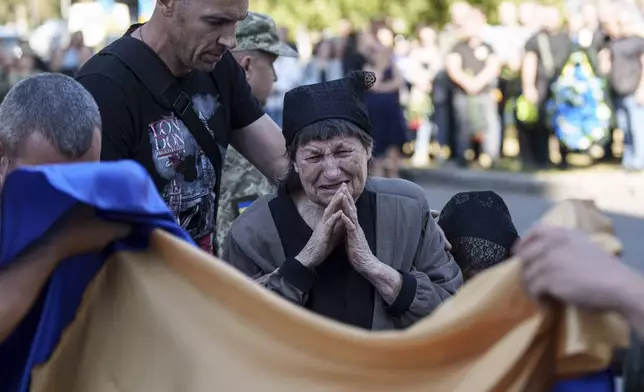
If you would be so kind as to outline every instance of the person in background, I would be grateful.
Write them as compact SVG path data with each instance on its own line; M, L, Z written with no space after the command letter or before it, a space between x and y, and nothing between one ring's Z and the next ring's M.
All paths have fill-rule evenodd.
M280 41L285 43L291 47L291 48L297 52L297 46L295 42L290 39L290 32L288 28L283 26L278 29L278 35L280 39Z
M79 84L69 77L58 74L40 74L20 81L9 92L0 106L0 189L7 175L13 170L22 166L80 162L99 161L101 144L101 119L98 107L91 95ZM26 337L12 335L15 328L28 322L34 332L38 322L32 318L25 319L33 307L38 297L53 271L61 261L73 256L100 250L112 241L123 238L129 233L130 226L98 218L91 209L80 206L75 208L44 236L36 245L31 247L7 268L0 268L0 351L15 357L16 345ZM21 381L14 378L21 374L27 358L15 358L11 363L14 368L0 370L0 384L6 390L12 390Z
M449 8L450 22L443 29L439 35L438 40L440 51L446 56L457 43L458 43L461 38L462 29L469 23L469 16L472 10L472 6L466 1L456 1L451 4Z
M407 126L400 100L400 91L403 87L405 82L399 69L393 61L391 49L382 45L376 45L368 62L364 67L365 71L373 72L376 76L375 83L366 96L366 104L372 123L372 136L375 144L373 150L372 175L378 177L398 178L401 164L401 148L407 141Z
M417 31L418 40L418 44L413 46L409 55L408 70L406 78L409 84L409 103L407 108L408 118L408 122L416 122L417 126L417 131L416 136L418 140L422 132L417 132L424 126L428 126L431 132L433 127L430 122L433 114L434 116L433 121L445 121L438 117L444 113L442 111L439 115L436 111L432 111L432 106L431 96L436 77L442 69L442 58L439 51L437 43L437 35L435 30L429 26L420 26ZM441 160L444 158L442 151L438 151L434 154L435 160Z
M498 10L500 24L496 26L490 26L485 32L484 41L490 44L498 58L501 69L499 74L498 83L498 113L500 122L501 140L499 154L503 157L503 142L505 138L505 131L508 126L506 119L506 110L508 103L513 101L516 97L520 89L519 76L523 54L523 48L527 39L525 35L524 28L519 24L518 11L517 6L513 3L505 1L499 5Z
M273 87L276 77L273 65L279 57L297 58L297 54L289 45L280 40L273 20L270 16L259 13L249 12L248 16L238 24L236 36L237 46L233 51L234 57L243 68L252 93L261 105L265 104ZM256 199L275 190L273 183L231 146L229 146L226 156L222 173L221 192L217 216L217 236L218 248L222 253L224 240L234 220Z
M396 38L395 40L395 35L391 28L385 23L376 30L375 36L378 42L383 46L391 51L393 56L395 56L394 49Z
M448 155L451 162L458 164L457 151L457 126L456 117L453 105L453 96L457 87L452 82L444 67L436 76L433 86L432 93L432 102L434 106L434 119L437 129L437 140L441 147L440 161ZM461 37L462 30L467 22L468 16L472 9L469 3L462 1L458 1L451 4L449 9L450 19L450 23L443 28L438 35L438 48L442 58L446 58L452 49L459 41Z
M457 148L455 155L460 166L467 166L467 159L465 154L471 144L473 138L482 139L483 151L481 162L485 167L490 167L498 159L500 150L500 126L497 107L497 102L493 93L496 85L499 72L499 62L491 46L483 41L480 34L485 22L481 13L473 9L470 15L470 21L463 30L463 39L454 46L446 61L446 70L450 78L455 85L453 100L457 123Z
M356 31L351 31L345 39L345 49L342 61L343 65L343 71L345 75L353 71L362 70L367 61L367 56L368 52L364 44L365 39L364 38L365 33L363 33Z
M572 50L572 43L567 32L562 31L562 22L560 13L555 7L541 7L544 17L544 28L531 37L527 42L525 48L525 55L521 72L522 99L533 108L537 115L533 122L519 118L518 124L520 147L523 164L527 167L546 168L550 166L549 143L551 128L547 123L547 115L545 105L551 93L550 88L552 83L560 73ZM562 151L562 166L566 167L566 151Z
M426 85L425 90L428 94L431 90L431 85L437 74L441 70L443 65L437 40L437 34L436 30L429 26L420 26L417 31L419 43L418 47L414 48L412 55L419 63L418 65L425 71L424 77Z
M609 77L610 71L610 54L608 47L611 41L620 35L616 7L611 6L607 7L604 2L599 2L598 9L598 16L600 23L599 29L603 38L601 45L598 49L598 63L601 74L606 80L606 86L607 96L609 97L612 117L611 120L611 131L609 134L609 139L604 148L604 152L603 161L614 163L619 161L615 155L613 150L613 146L615 142L615 133L619 128L615 114L615 92L612 88Z
M365 91L375 83L375 74L356 71L343 79L319 84L300 87L287 93L285 100L284 134L291 162L290 171L276 195L269 195L257 201L234 223L226 242L224 259L266 288L300 306L337 321L369 330L404 329L429 314L461 286L462 276L447 248L444 237L433 219L424 193L418 185L404 180L373 178L367 174L373 141L370 135L371 124L364 100ZM329 99L320 100L319 95Z
M0 104L10 89L11 85L9 79L9 73L11 68L13 64L14 59L11 53L7 50L0 49Z
M614 102L617 125L624 133L625 138L622 165L626 170L633 171L644 170L644 38L636 34L634 15L624 6L618 13L618 27L613 32L604 52L600 53L604 72L609 75L609 83L614 93Z
M588 31L591 35L590 45L588 46L596 53L600 51L606 41L606 37L600 26L600 19L598 13L598 9L596 5L590 2L582 4L581 9L581 15L583 22L583 30Z
M347 19L341 19L338 23L338 37L343 43L346 48L346 41L349 36L354 32L356 31L354 24L349 20Z
M524 28L523 39L526 41L533 35L542 29L542 20L541 16L542 12L542 7L539 3L532 1L525 1L520 4L518 8L518 16L520 25Z
M11 64L7 77L8 82L10 86L13 86L19 82L32 76L45 71L39 63L38 57L28 45L23 45L19 55Z
M69 45L65 48L61 48L56 51L53 56L50 65L52 72L58 72L73 77L75 74L94 54L91 48L87 47L84 43L83 33L80 30L71 34Z
M343 77L343 66L341 58L338 57L337 46L332 39L324 39L315 46L313 53L313 57L307 65L303 74L302 84L306 85L339 79Z
M333 47L333 51L335 58L341 63L342 68L344 72L344 65L343 61L345 57L347 50L347 43L345 37L339 37L337 36L330 39Z
M283 137L279 128L263 110L251 92L244 72L229 50L236 47L235 26L248 15L248 1L207 0L199 1L161 0L156 2L154 11L148 23L132 25L125 34L87 62L77 74L77 79L94 97L101 111L103 123L102 161L129 159L139 162L147 169L159 191L180 225L204 251L216 255L216 217L218 197L216 186L224 165L220 160L230 143L268 178L278 178L285 175L287 167ZM148 89L160 86L146 86L123 60L155 71L152 76L165 78L183 93L171 102L187 106L162 105ZM200 132L213 134L214 142L205 147L191 133ZM116 46L128 50L127 55L120 58L108 52ZM190 116L204 125L189 129L183 119ZM204 148L213 150L206 154Z

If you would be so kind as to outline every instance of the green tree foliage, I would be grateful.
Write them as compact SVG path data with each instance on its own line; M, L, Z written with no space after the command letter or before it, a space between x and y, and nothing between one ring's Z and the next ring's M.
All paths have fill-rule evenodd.
M450 5L454 0L308 0L251 0L251 10L268 13L274 17L279 24L287 26L293 31L300 27L304 27L315 30L332 29L338 27L339 21L346 18L351 21L357 26L363 26L373 18L384 18L405 20L407 29L402 33L411 33L418 24L428 24L440 27L448 22L448 10ZM38 19L40 21L59 15L60 0L0 0L0 24L16 19L16 8L21 5L27 5L30 20ZM496 20L496 10L501 0L470 0L471 3L479 7L487 13L491 21ZM561 3L565 0L540 0L546 3ZM34 9L37 10L33 19Z
M2 0L0 3L0 24L15 19L16 15L16 7L22 4L24 4L24 0Z
M292 30L302 27L318 30L337 27L340 19L347 19L351 21L357 26L363 26L373 18L401 19L406 21L406 30L402 33L411 33L415 27L421 24L427 24L440 27L448 22L450 4L456 0L313 0L306 2L299 0L251 0L251 10L271 14L279 24L285 25ZM470 3L482 9L488 16L490 21L496 21L496 11L501 0L469 0ZM549 4L561 4L566 0L540 0L539 2Z
M60 17L60 0L0 0L0 24L11 22L14 22L17 18L21 16L19 10L23 8L23 13L27 18L28 23L33 27L47 19Z
M439 23L445 20L450 0L314 0L307 2L295 0L252 0L250 9L271 14L278 22L292 29L304 26L313 29L318 30L337 27L339 20L348 19L358 26L364 26L371 18L382 18L401 19L406 21L408 26L412 27L421 22L426 23Z

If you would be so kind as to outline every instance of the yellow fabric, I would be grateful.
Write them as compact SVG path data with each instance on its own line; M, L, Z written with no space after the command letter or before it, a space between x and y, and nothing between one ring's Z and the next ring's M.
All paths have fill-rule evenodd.
M429 317L405 331L371 332L356 329L327 320L289 303L260 287L220 261L162 232L154 232L150 249L141 253L126 252L116 255L99 274L88 289L76 319L66 331L50 362L33 371L32 392L143 392L242 391L308 392L401 391L509 392L546 391L553 377L560 378L607 367L612 347L627 344L627 328L621 320L609 314L585 312L555 304L537 305L525 296L520 283L520 260L511 260L479 275ZM554 224L579 228L592 234L600 244L616 245L612 227L590 202L568 202L556 207L543 219Z

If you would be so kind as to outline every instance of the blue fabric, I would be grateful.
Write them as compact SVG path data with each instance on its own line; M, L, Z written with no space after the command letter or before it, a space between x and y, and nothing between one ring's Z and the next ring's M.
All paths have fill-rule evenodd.
M553 389L552 392L616 392L616 387L614 377L611 371L603 371L605 372L600 372L577 379L558 382Z
M103 163L64 164L22 168L10 174L6 180L1 197L0 236L0 269L9 266L17 255L41 237L66 212L79 202L95 207L100 215L108 219L133 223L133 232L127 239L111 245L101 253L84 255L66 260L59 264L31 311L17 328L0 346L0 391L29 391L31 368L48 360L55 348L63 330L74 318L85 289L110 254L119 249L143 249L147 247L150 232L156 228L161 228L193 244L188 234L179 227L144 168L132 161Z

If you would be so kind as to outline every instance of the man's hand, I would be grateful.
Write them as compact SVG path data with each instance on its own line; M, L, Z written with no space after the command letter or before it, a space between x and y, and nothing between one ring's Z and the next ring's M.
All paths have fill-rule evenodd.
M63 218L56 223L49 233L46 239L47 245L55 254L59 261L74 256L99 251L106 247L110 242L124 238L129 234L131 229L129 225L120 222L110 221L99 218L96 214L94 209L85 205L77 205L67 212Z
M549 296L564 302L584 307L606 310L622 310L618 294L623 286L630 280L629 275L634 274L627 266L595 245L584 234L567 229L539 226L534 229L514 247L513 251L523 262L523 279L526 291L534 298Z

